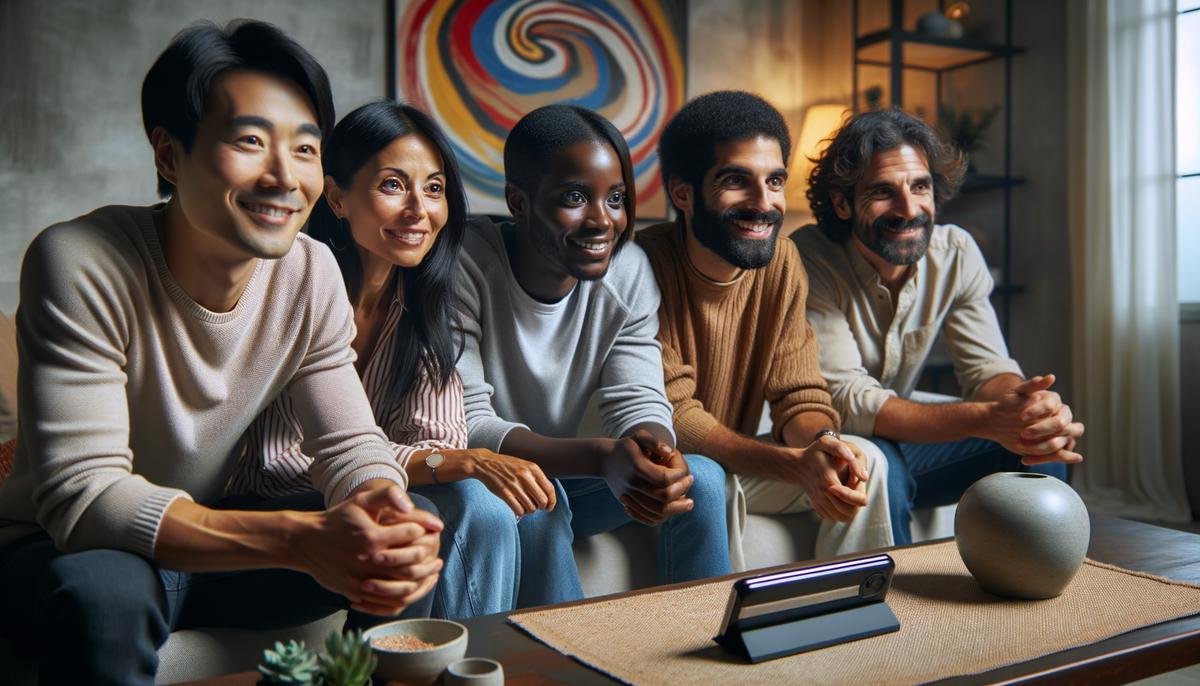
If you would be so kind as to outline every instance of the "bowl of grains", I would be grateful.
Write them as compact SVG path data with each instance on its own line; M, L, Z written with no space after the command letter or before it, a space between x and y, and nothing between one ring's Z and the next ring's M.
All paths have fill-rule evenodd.
M408 684L434 684L449 664L462 658L466 653L468 638L467 628L456 622L438 619L406 619L378 625L363 633L363 638L369 642L378 661L375 676L388 680L402 681Z

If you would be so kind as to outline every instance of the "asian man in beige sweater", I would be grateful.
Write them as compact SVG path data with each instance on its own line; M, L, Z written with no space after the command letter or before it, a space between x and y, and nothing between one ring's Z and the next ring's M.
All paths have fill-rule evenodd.
M199 625L266 628L309 621L346 605L375 614L394 614L428 593L438 578L438 518L414 506L405 492L406 478L375 421L354 368L352 314L335 260L325 247L298 234L323 187L319 147L334 118L328 78L310 54L271 25L242 21L223 29L205 23L180 32L151 68L142 86L143 115L165 203L151 207L108 206L41 232L29 247L22 267L17 332L20 360L17 452L13 472L0 489L0 634L38 657L41 684L154 684L158 649L173 629ZM242 435L255 417L279 394L288 393L302 416L313 481L324 496L326 510L276 509L285 503L261 503L256 511L214 508L242 446ZM61 646L70 646L71 659L61 659Z

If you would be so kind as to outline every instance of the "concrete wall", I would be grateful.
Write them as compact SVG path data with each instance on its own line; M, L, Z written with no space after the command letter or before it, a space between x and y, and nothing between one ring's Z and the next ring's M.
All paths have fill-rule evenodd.
M805 40L800 40L806 33L814 3L783 0L760 0L753 2L730 2L726 0L688 0L688 26L687 92L689 99L711 91L733 89L755 92L766 98L782 112L794 137L799 135L810 79L824 78L824 70L805 68L813 62ZM788 193L789 209L785 225L790 230L806 219L800 198Z
M143 0L0 0L0 208L0 311L13 312L17 303L17 282L22 254L33 236L45 226L83 214L104 204L147 204L155 201L152 153L141 127L140 86L150 65L175 33L195 20L210 19L220 24L237 17L259 18L277 24L310 50L331 74L338 114L385 93L384 3L379 0L341 0L335 3L270 0L194 0L190 2Z
M208 18L221 23L238 16L254 16L280 25L314 53L332 75L339 114L386 91L382 0L329 3L294 0L207 0L187 3L147 0L61 0L51 3L0 0L0 208L0 311L13 311L21 255L32 236L45 226L109 203L148 203L154 201L152 156L140 126L139 91L144 72L174 33L195 19ZM1069 389L1069 334L1064 327L1069 298L1066 264L1065 210L1063 203L1065 108L1065 12L1062 2L1016 1L1016 40L1030 49L1014 63L1015 170L1030 181L1014 193L1014 276L1030 290L1014 300L1012 351L1029 371L1055 371ZM805 108L818 102L851 102L852 62L851 2L764 0L740 3L723 0L691 0L688 5L688 97L723 88L741 88L762 93L784 113L797 137ZM996 69L967 73L951 90L960 100L994 97ZM808 221L801 182L792 181L788 229ZM886 21L886 2L863 0L863 27ZM995 214L999 192L971 199L976 214ZM908 21L927 8L928 0L909 0ZM998 17L978 16L979 23L999 27ZM986 249L994 253L1000 237L994 235Z

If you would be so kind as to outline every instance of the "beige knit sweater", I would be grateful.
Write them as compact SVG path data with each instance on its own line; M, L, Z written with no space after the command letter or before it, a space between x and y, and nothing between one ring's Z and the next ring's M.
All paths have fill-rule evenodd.
M823 412L837 425L838 419L820 371L817 340L806 319L807 279L799 254L790 240L778 238L774 258L766 268L745 271L731 283L716 283L698 272L688 258L679 226L666 222L638 232L636 239L648 255L661 292L659 339L662 345L666 392L674 408L673 419L680 449L688 453L700 450L708 433L718 424L746 435L756 435L765 400L769 403L775 441L782 441L782 427L795 415L811 411Z
M284 258L260 261L233 311L212 313L192 300L173 278L166 265L155 228L153 208L112 206L42 231L27 250L21 275L17 331L19 354L19 434L13 473L0 488L0 546L41 527L67 552L91 548L120 548L152 558L158 526L168 505L180 496L207 503L220 495L242 447L242 435L253 419L281 392L289 393L305 427L304 453L314 457L311 478L329 502L337 502L369 478L407 482L373 416L352 362L353 316L336 262L324 246L301 235Z

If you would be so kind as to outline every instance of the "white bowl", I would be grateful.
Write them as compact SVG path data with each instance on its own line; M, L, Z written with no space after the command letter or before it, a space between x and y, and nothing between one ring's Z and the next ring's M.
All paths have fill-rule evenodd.
M475 657L459 660L450 664L447 668L443 678L444 686L504 686L505 680L503 668L499 662L486 658Z
M468 632L465 626L453 621L438 619L405 619L376 626L363 633L378 660L375 675L384 679L402 681L408 684L434 684L449 664L464 657L468 642ZM398 634L407 634L434 645L423 650L404 651L384 649L376 646L373 639Z

